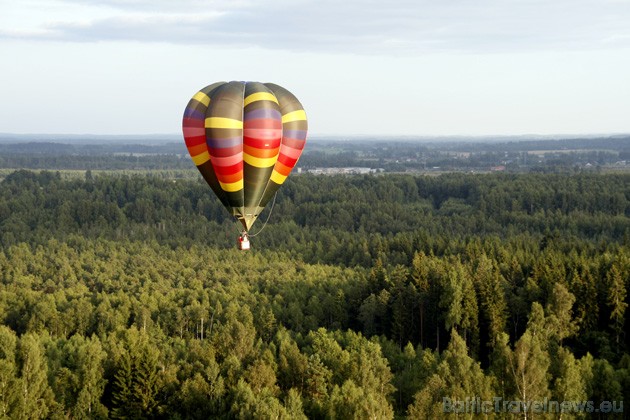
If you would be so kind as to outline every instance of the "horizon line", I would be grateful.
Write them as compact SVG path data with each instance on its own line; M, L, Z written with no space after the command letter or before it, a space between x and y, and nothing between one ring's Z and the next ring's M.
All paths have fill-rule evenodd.
M527 137L556 139L577 138L587 138L610 137L630 136L630 131L626 132L556 133L499 133L477 134L394 134L372 133L358 133L354 134L340 133L317 133L309 134L309 138L365 138L370 137L393 138L423 139L440 138L462 138L522 138ZM145 138L149 137L158 138L164 138L168 137L177 138L183 138L181 133L149 133L139 134L128 133L122 134L100 133L28 133L0 132L0 138L13 137L64 137L79 138L83 137L100 138Z

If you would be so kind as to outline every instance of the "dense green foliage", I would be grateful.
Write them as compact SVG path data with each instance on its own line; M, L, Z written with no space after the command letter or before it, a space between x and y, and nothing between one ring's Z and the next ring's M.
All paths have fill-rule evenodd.
M493 175L292 177L279 193L268 225L254 240L252 253L237 252L233 246L237 231L224 210L203 182L146 177L100 176L65 181L56 173L17 171L0 183L0 416L12 418L211 418L391 418L396 415L431 419L442 415L442 398L502 397L508 400L629 401L630 379L628 288L630 284L630 175Z

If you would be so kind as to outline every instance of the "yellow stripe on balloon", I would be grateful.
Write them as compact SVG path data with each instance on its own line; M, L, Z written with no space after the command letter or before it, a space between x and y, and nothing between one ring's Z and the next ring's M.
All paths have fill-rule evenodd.
M276 162L278 157L277 155L269 158L259 158L243 152L243 161L255 167L262 168L267 168L273 166Z
M221 188L226 192L234 192L242 190L244 186L244 182L241 178L241 180L231 183L224 183L219 181Z
M271 175L270 180L276 183L281 185L286 179L288 177L281 174L274 170Z
M267 92L259 92L251 94L244 99L244 106L246 106L251 103L257 101L266 100L274 102L278 104L277 98L271 93Z
M195 156L191 156L193 161L197 167L205 163L211 159L209 154L208 151L205 151Z
M210 101L210 97L204 93L200 91L194 95L192 99L194 99L203 104L207 107L209 105Z
M298 110L296 111L290 112L282 116L282 123L286 123L295 121L306 120L306 114L304 110Z
M205 119L205 128L215 128L238 129L243 129L243 122L239 120L229 118L219 117L210 117Z

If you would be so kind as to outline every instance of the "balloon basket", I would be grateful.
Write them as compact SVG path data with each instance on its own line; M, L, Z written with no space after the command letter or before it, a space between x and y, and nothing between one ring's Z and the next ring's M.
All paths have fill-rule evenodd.
M250 243L248 235L245 233L240 235L237 241L237 246L240 251L250 250Z

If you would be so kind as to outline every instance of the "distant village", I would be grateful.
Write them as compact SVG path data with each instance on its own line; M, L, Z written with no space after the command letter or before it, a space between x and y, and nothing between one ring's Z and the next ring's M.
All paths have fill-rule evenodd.
M627 171L630 167L630 136L619 137L549 140L541 140L494 142L445 142L377 141L313 141L300 161L302 172L316 175L398 173L439 173L453 171L461 171L478 173L497 172L517 172L561 170L600 170Z
M298 173L308 173L318 175L327 175L350 174L354 175L379 173L386 171L382 168L356 167L322 167L320 168L315 168L302 170L302 168L298 168Z

